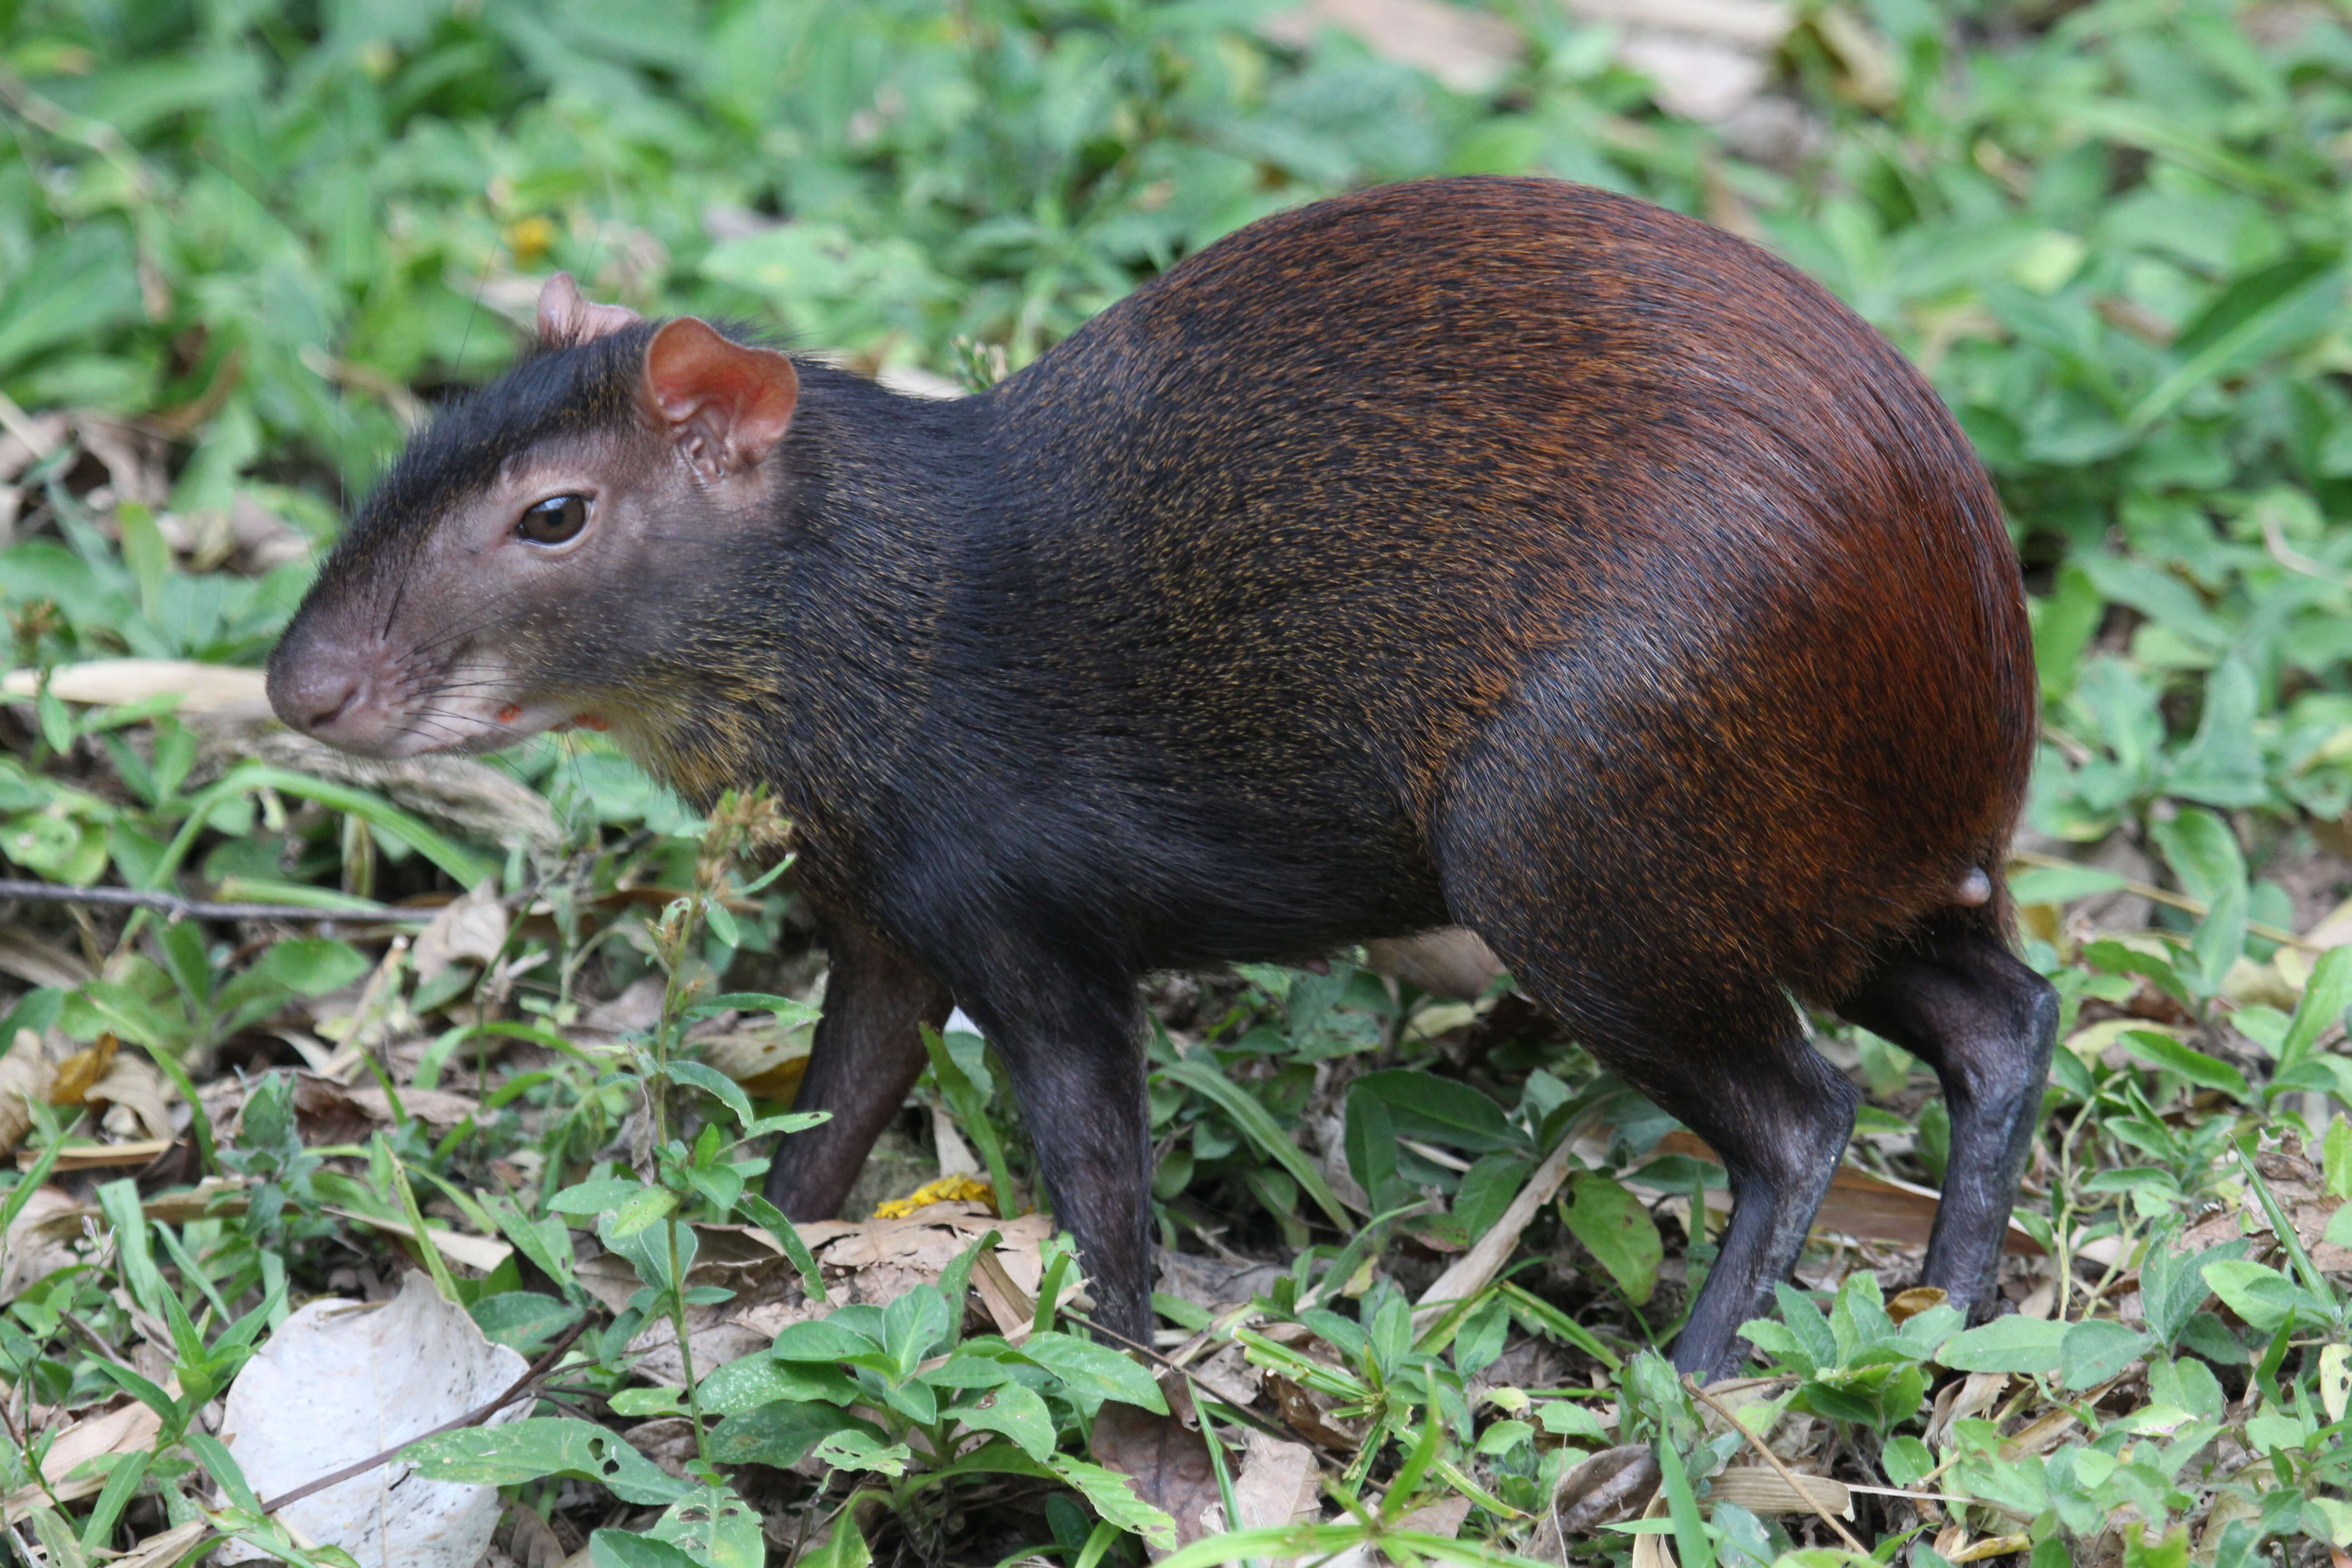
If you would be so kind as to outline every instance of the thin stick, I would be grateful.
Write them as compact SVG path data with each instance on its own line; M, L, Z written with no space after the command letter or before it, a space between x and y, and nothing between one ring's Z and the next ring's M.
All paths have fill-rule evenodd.
M506 1391L479 1407L370 1457L262 1502L262 1513L272 1514L288 1506L387 1463L415 1443L450 1431L479 1425L523 1394L533 1383L550 1372L588 1325L589 1317L584 1315L520 1376Z
M76 886L28 880L0 879L0 899L140 909L163 912L173 920L189 919L214 921L269 920L363 923L368 922L422 923L430 921L438 910L369 905L356 909L323 909L299 905L214 901L190 899L166 891L97 886Z
M1692 1375L1685 1373L1682 1381L1686 1390L1722 1417L1754 1447L1798 1496L1804 1498L1816 1514L1857 1554L1867 1556L1869 1552L1838 1519L1819 1503L1774 1451L1756 1434L1697 1384Z

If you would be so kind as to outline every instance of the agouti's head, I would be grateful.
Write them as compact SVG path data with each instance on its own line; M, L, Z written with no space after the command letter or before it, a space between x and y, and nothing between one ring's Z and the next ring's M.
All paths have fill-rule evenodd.
M346 750L381 757L494 750L570 722L630 733L676 717L647 710L656 666L692 658L690 626L725 586L727 557L774 516L782 464L769 462L796 408L799 378L784 354L734 342L692 317L651 325L625 309L584 301L568 275L557 275L540 298L538 351L504 377L440 415L414 438L331 553L269 661L268 690L276 713L292 728Z

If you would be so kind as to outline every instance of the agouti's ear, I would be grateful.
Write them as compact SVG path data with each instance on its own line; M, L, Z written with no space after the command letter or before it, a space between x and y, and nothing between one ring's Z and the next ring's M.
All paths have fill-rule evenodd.
M646 350L645 389L649 406L667 425L691 461L713 474L750 468L762 459L786 432L797 404L797 373L784 353L733 342L697 318L670 320L656 333Z
M541 345L552 349L593 341L640 321L643 318L625 306L593 303L582 295L569 272L558 272L544 284L537 310L537 332Z

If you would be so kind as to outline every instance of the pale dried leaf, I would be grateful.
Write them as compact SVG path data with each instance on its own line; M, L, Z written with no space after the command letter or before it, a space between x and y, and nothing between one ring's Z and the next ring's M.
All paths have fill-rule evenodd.
M47 942L21 931L0 931L0 971L30 985L73 989L92 978L92 968L78 954L60 944Z
M163 695L178 695L180 716L261 720L270 713L263 670L177 659L119 658L58 666L49 670L48 689L62 700L81 704L109 706L128 704ZM31 700L36 694L36 671L16 670L0 679L0 694L13 700Z
M1305 1445L1280 1439L1251 1428L1247 1435L1241 1472L1234 1481L1235 1500L1242 1518L1238 1529L1277 1527L1300 1520L1318 1517L1319 1471L1312 1450Z
M103 1076L85 1090L83 1100L123 1107L133 1114L149 1136L168 1145L175 1134L169 1110L169 1089L152 1062L130 1052L115 1055Z
M47 1101L56 1079L56 1068L47 1058L38 1036L28 1030L19 1030L12 1048L0 1060L0 1152L15 1150L30 1131L34 1122L29 1101Z
M417 1436L488 1402L520 1379L529 1365L518 1352L488 1342L464 1310L443 1300L425 1275L410 1272L394 1300L373 1309L334 1299L309 1302L276 1331L239 1373L227 1395L221 1433L256 1491L266 1498L285 1491ZM494 1532L499 1511L497 1488L422 1479L395 1460L288 1506L280 1517L315 1542L341 1546L367 1568L474 1568ZM223 1561L259 1561L252 1549L231 1545ZM517 1401L491 1420L520 1418L529 1405Z
M510 927L508 913L499 896L496 879L487 879L471 891L444 906L416 935L409 961L419 981L430 981L459 959L472 959L487 968L501 952Z
M1424 70L1456 91L1477 93L1488 90L1507 76L1520 52L1522 41L1517 29L1495 16L1433 0L1308 0L1307 4L1272 17L1261 26L1265 37L1289 47L1304 47L1322 26L1335 27L1354 36L1374 53L1395 62Z
M1823 1510L1851 1520L1853 1516L1852 1494L1844 1485L1828 1477L1796 1475L1794 1484L1769 1465L1735 1465L1717 1474L1711 1483L1711 1495L1716 1500L1729 1501L1758 1514L1818 1513Z
M425 1228L434 1246L446 1260L487 1275L513 1255L514 1247L503 1241L429 1226ZM323 1205L323 1211L348 1218L383 1233L415 1239L416 1232L409 1224L333 1205Z
M30 1195L6 1230L6 1264L0 1275L0 1303L13 1300L27 1286L79 1260L72 1243L79 1231L81 1207L71 1195L55 1185L45 1184Z

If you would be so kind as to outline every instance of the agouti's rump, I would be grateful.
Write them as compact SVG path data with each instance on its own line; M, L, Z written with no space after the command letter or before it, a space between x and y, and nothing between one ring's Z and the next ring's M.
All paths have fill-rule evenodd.
M1998 872L2029 765L2034 692L2017 569L1986 477L1932 393L1885 342L1803 278L1728 235L1637 203L1551 182L1465 180L1371 190L1265 220L1171 270L985 397L930 406L677 322L657 331L558 301L543 353L425 433L331 562L272 664L281 714L330 740L382 750L482 742L583 710L689 795L771 782L803 830L803 885L826 921L835 970L805 1094L835 1120L780 1152L770 1190L796 1215L829 1210L922 1059L916 1025L961 1002L1005 1054L1063 1219L1076 1232L1110 1329L1147 1331L1148 1151L1136 976L1146 968L1282 956L1457 921L1484 934L1530 995L1725 1154L1738 1206L1676 1359L1712 1371L1789 1268L1849 1128L1854 1090L1810 1049L1788 994L1865 1022L1936 1066L1953 1110L1953 1173L1927 1276L1972 1306L1987 1300L2051 1042L2048 988L2004 950Z

